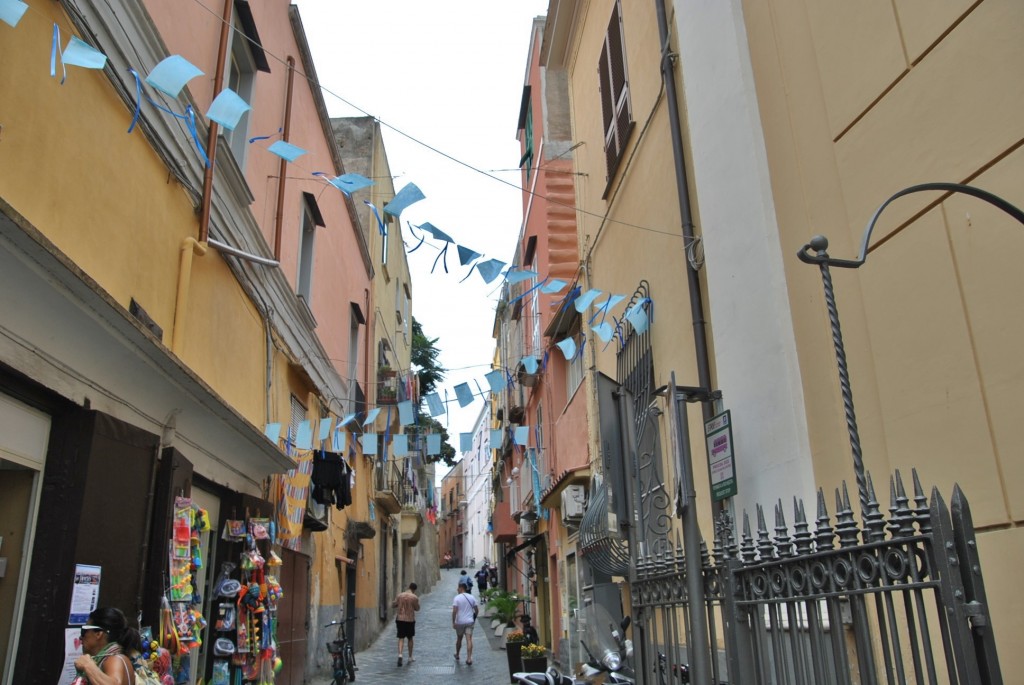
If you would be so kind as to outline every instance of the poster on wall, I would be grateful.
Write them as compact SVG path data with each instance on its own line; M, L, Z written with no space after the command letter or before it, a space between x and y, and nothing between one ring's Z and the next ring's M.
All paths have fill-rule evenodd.
M78 628L65 628L65 646L64 651L65 657L58 685L70 685L74 680L77 674L74 662L82 654L81 639L81 630Z
M89 614L97 608L101 573L101 566L77 564L75 569L74 582L68 625L82 625L86 624Z

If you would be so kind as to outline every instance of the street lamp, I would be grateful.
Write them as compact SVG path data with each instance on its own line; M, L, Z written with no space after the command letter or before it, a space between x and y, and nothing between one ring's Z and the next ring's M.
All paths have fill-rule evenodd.
M854 465L854 469L862 512L867 511L868 493L865 472L845 352L830 271L831 266L857 269L866 262L870 238L880 215L887 206L898 198L918 192L937 191L966 194L990 203L1024 224L1024 212L1000 197L975 187L954 183L937 182L917 185L903 189L892 195L875 210L863 233L859 258L852 260L834 259L827 254L828 240L825 236L816 235L798 251L797 256L802 262L818 265L821 273L837 362L841 390Z

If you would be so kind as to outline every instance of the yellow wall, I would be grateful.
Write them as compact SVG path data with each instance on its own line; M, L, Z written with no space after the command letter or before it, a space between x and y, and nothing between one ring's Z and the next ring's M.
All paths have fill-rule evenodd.
M852 258L857 254L863 230L874 209L893 193L916 183L939 181L970 183L1024 207L1024 154L1018 148L1024 137L1024 48L1017 31L1024 22L1024 5L1013 0L951 1L926 6L911 2L846 4L807 2L746 2L744 6L783 254L792 254L816 232L828 235L833 257ZM1017 568L1021 546L1015 532L1024 519L1024 467L1017 455L1024 443L1018 398L1024 389L1024 365L1017 350L1024 328L1018 300L1024 281L1016 259L1024 248L1024 233L1018 223L980 200L956 194L937 204L936 192L900 199L883 213L867 263L857 271L833 270L866 463L880 486L892 469L917 467L926 486L937 485L947 500L955 483L962 485L973 508L1004 673L1019 670L1024 660L1012 648L1022 608L1006 568ZM819 271L790 258L786 264L818 483L825 484L853 475Z

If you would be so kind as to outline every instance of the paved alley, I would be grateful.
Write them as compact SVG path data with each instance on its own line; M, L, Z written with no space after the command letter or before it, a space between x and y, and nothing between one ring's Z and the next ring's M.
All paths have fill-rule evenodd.
M441 570L440 582L428 593L420 595L421 610L417 614L414 661L397 667L397 644L394 622L390 623L370 647L356 654L357 667L356 683L424 685L438 683L488 683L492 685L509 682L507 660L499 639L495 638L490 619L483 617L484 606L473 633L474 641L473 665L466 665L466 647L464 643L459 663L454 660L455 633L451 625L451 607L460 570ZM312 680L312 685L329 685L330 678L319 677ZM479 600L478 588L474 588L473 594Z

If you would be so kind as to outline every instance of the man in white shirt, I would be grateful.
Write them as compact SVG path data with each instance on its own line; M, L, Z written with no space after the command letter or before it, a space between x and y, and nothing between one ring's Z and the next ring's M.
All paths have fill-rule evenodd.
M452 608L452 624L457 636L454 658L459 662L463 636L466 638L467 652L466 664L471 666L473 654L473 629L478 613L479 605L475 597L467 591L466 587L461 582L458 586L458 593L454 598Z

